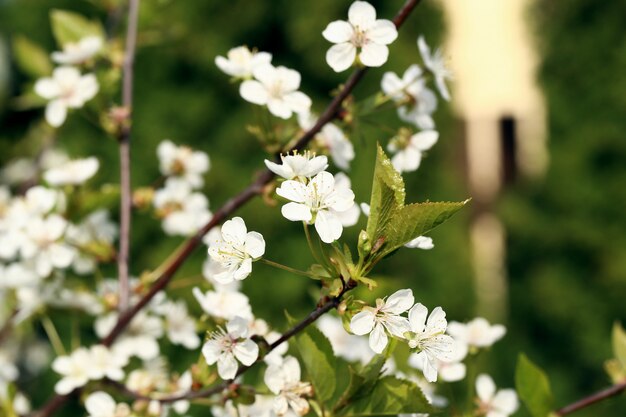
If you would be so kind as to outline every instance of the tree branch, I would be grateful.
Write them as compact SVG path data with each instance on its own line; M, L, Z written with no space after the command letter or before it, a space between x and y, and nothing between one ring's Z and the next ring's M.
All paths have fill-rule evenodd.
M214 227L224 221L238 209L254 197L261 194L264 187L274 178L274 174L268 170L263 170L255 181L237 195L229 200L215 212L213 218L200 230L183 244L171 262L163 268L150 290L142 297L138 303L121 313L115 326L107 336L100 342L109 347L124 330L137 313L143 309L157 293L164 289L184 262L202 242L202 237ZM349 96L355 87L365 74L369 68L361 68L354 71L348 79L339 93L331 102L313 127L303 134L289 151L303 149L320 131L324 125L337 117L341 109L342 102ZM51 415L69 399L69 395L64 396L56 395L35 415L39 417L47 417ZM401 26L421 0L407 0L393 20L397 28Z
M121 191L119 252L117 256L119 287L119 299L118 310L122 312L128 309L130 296L129 277L129 262L132 200L131 179L130 146L132 111L133 91L134 62L137 34L139 0L130 0L128 16L128 22L123 70L122 105L126 116L118 136L120 161L120 183Z
M564 416L609 398L618 395L626 390L626 380L624 382L617 384L577 401L562 408L556 411L556 416Z

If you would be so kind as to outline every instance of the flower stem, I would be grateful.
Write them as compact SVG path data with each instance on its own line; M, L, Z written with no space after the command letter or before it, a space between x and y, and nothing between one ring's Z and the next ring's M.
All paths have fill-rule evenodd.
M53 323L48 316L43 316L41 322L44 329L48 337L57 356L65 356L66 352L62 342L58 333Z
M307 243L312 254L317 263L321 265L325 265L325 262L322 261L314 247L310 234L307 222L303 222L303 226L305 235L306 237Z
M270 266L290 272L296 274L300 275L319 280L321 278L316 275L305 271L303 271L275 262L265 258L261 258L258 260Z

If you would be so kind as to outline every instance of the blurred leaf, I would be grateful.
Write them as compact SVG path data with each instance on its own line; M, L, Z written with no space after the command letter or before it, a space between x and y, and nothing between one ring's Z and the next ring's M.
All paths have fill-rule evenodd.
M516 389L520 397L533 417L546 417L551 414L553 407L553 398L548 378L543 371L529 360L524 354L520 354L517 364L515 377Z
M418 386L411 381L398 379L391 376L387 376L377 381L373 389L369 395L361 396L357 398L347 406L341 415L350 416L387 415L423 413L429 413L435 411L429 403Z
M63 46L69 43L75 43L88 36L97 36L101 38L105 38L105 33L101 23L98 21L91 21L79 14L72 12L61 10L52 10L50 14L51 25L54 36L59 45Z
M336 388L336 378L335 374L336 364L336 359L331 344L324 334L316 326L309 326L306 330L300 333L296 338L296 344L304 365L307 371L309 377L315 389L315 394L320 401L325 403L332 398ZM289 317L289 321L295 324L293 319Z
M626 368L626 333L623 328L619 322L615 322L613 326L612 337L612 342L613 352L615 357L620 363L625 370Z
M17 65L24 73L34 78L38 78L46 76L52 72L53 66L48 54L43 48L22 35L16 35L13 39L12 45L14 57Z

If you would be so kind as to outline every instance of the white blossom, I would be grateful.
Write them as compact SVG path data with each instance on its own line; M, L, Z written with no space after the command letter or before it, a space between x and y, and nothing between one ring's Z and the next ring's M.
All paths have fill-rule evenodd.
M426 43L424 37L420 36L417 41L418 47L425 65L431 72L435 78L436 85L441 95L446 101L450 101L450 95L447 87L445 83L445 79L452 79L452 72L446 67L441 49L438 49L433 53L431 54L430 48Z
M387 61L389 52L387 45L393 42L397 37L397 31L393 22L385 19L376 19L376 11L372 5L363 1L355 1L351 6L348 12L348 21L337 20L330 23L322 33L325 39L336 44L329 49L326 55L326 61L334 71L339 72L346 70L353 64L357 54L357 48L360 48L359 59L362 64L369 67L379 67Z
M117 381L122 379L124 376L123 368L128 362L128 357L108 348L103 345L94 345L89 349L90 365L88 372L89 378L93 380L98 380L106 377L106 378Z
M213 366L217 361L218 373L223 380L230 380L235 378L238 368L238 361L247 366L251 365L257 360L259 351L258 345L247 337L248 331L248 325L245 319L239 317L235 317L226 324L226 331L220 328L218 331L212 333L209 340L203 345L202 352L208 364Z
M253 68L254 80L247 80L242 83L240 87L240 94L246 100L252 103L260 105L267 105L269 111L274 115L287 120L294 113L308 112L311 105L311 101L309 97L300 91L297 91L300 86L301 78L300 74L296 71L282 66L275 67L270 64L266 64Z
M111 246L118 234L118 227L110 220L109 213L106 209L100 209L91 213L78 225L69 224L66 233L66 240L71 244L79 249L74 259L73 266L74 271L79 274L84 275L91 273L95 270L98 261L95 255L84 250L91 245L95 245L99 246L104 245Z
M102 391L97 391L90 394L85 400L85 407L90 416L87 417L129 417L131 413L130 407L124 403L116 403L114 399L107 393Z
M226 284L234 280L243 280L252 272L252 262L262 257L265 252L265 242L262 235L256 231L248 232L244 220L240 217L236 217L222 224L221 231L221 239L215 242L209 247L208 252L211 258L219 263L225 268L224 272L215 275L214 279L218 282Z
M404 334L410 330L409 320L400 315L413 306L414 298L411 289L404 289L396 292L386 299L376 299L376 308L365 306L363 310L352 317L350 324L350 328L353 333L357 335L362 335L369 334L369 345L372 350L377 353L382 353L388 343L387 331L392 335L400 338L404 338Z
M316 135L313 140L316 145L329 153L335 165L343 170L348 170L350 166L350 162L354 159L355 155L354 147L352 143L338 126L332 123L326 123ZM311 129L318 120L312 113L303 113L298 115L298 121L301 128L305 130Z
M196 349L200 344L200 339L196 332L195 322L193 318L189 316L187 309L186 303L182 301L176 302L167 302L163 309L165 321L166 334L170 341L175 344L181 345L188 349Z
M438 361L451 361L454 347L454 340L449 336L445 334L447 323L445 316L445 312L440 307L436 307L429 315L426 307L420 303L412 307L409 312L410 334L407 336L410 349L417 349L423 354L421 358L423 362L421 368L427 381L434 382L437 380L437 371Z
M248 297L242 293L235 291L222 290L214 291L209 291L204 294L197 287L192 290L194 296L204 311L211 316L228 320L238 316L248 319L252 319L252 311L250 306Z
M195 151L186 146L178 146L169 140L164 140L158 145L157 154L159 160L160 172L165 176L180 177L189 183L192 188L197 188L202 187L204 183L203 176L210 168L210 160L208 156L205 152Z
M153 202L159 216L163 218L162 226L166 234L187 236L195 233L205 224L209 221L212 215L208 208L209 203L207 198L203 194L192 191L192 187L189 182L184 179L176 177L172 177L167 179L164 187L155 192Z
M284 217L292 221L303 221L309 224L315 223L315 228L323 242L330 243L340 238L343 231L343 226L338 214L350 210L354 205L354 193L349 188L337 187L333 175L325 171L318 173L307 185L300 182L291 180L284 181L276 191L277 194L291 201L283 206L281 210Z
M99 168L99 162L97 158L93 157L82 159L80 159L69 161L62 165L48 170L43 175L45 181L54 186L73 185L78 185L84 183L95 175Z
M487 417L507 417L515 413L519 407L519 404L516 392L512 389L504 389L496 391L496 387L492 378L486 374L481 374L477 377L476 384L476 390L478 397L478 414Z
M70 266L75 255L75 250L65 243L61 241L67 226L67 221L58 215L54 214L44 219L40 218L33 218L26 227L24 238L21 242L20 252L23 258L32 261L35 266L35 270L39 276L43 278L49 276L54 268L58 268L62 269Z
M42 78L37 81L34 88L36 93L49 101L45 114L47 122L54 127L58 127L62 125L66 118L68 108L79 108L95 96L99 88L96 78L93 74L81 75L78 69L73 67L63 66L55 69L51 77Z
M51 54L52 60L57 63L63 65L74 65L83 63L99 52L103 44L102 38L98 36L89 36L83 38L76 42L67 43L63 45L63 51L56 51Z
M298 415L303 416L308 413L310 407L308 401L303 397L312 395L313 391L310 383L301 381L301 370L298 362L293 356L289 356L280 364L275 364L268 366L264 376L265 383L272 393L276 395L273 404L273 410L279 416L283 416L288 412L290 408Z
M435 358L434 361L436 365L438 375L442 381L451 382L459 381L465 378L466 372L466 366L462 361L466 356L468 352L467 345L466 345L455 340L453 346L452 352L448 357L446 361ZM422 371L424 370L424 366L428 366L428 359L425 352L420 352L418 353L413 353L409 356L408 363L411 366Z
M424 250L429 250L434 248L434 244L432 238L425 236L418 236L417 238L413 239L404 245L405 247L410 248L416 248Z
M251 51L245 46L240 46L230 49L227 54L227 57L217 56L215 62L220 70L227 74L237 78L248 78L252 77L254 69L260 66L270 64L272 59L272 55L266 52L255 52Z
M418 65L414 64L409 66L401 78L392 72L385 72L381 82L381 88L383 92L395 102L401 104L406 104L414 99L420 91L425 86L425 81L423 77L421 68Z
M281 165L265 159L265 164L269 170L283 178L289 180L296 179L303 180L314 176L328 167L327 157L322 155L318 156L305 150L303 153L294 152L294 154L280 155L281 161Z
M62 395L68 394L76 388L81 387L89 381L89 377L91 366L91 356L86 348L82 347L77 349L68 356L60 356L55 359L52 364L52 369L64 377L55 384L55 393Z
M489 347L502 338L506 334L506 329L502 324L490 325L488 321L482 317L478 317L465 324L453 321L448 326L448 332L454 339L464 343L470 347L479 348Z
M389 151L396 154L392 158L392 164L397 171L402 172L408 172L417 170L419 168L422 158L424 152L428 150L437 142L439 135L438 131L430 130L417 133L407 138L403 135L396 136L389 144L387 148Z

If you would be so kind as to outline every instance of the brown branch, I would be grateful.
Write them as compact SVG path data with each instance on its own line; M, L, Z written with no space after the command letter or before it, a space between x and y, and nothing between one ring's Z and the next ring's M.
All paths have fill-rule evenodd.
M264 187L274 178L274 174L268 170L264 170L253 183L237 195L229 200L215 212L213 218L200 230L185 242L177 252L177 256L167 265L163 269L148 292L143 296L137 304L120 313L118 320L113 330L100 342L109 347L124 330L137 313L149 303L155 295L166 287L179 268L202 242L202 237L214 227L224 221L238 209L254 197L261 194ZM369 68L361 68L354 71L348 79L339 93L331 102L312 128L303 134L289 151L303 149L327 123L338 117L342 104L365 74ZM48 417L66 401L70 396L55 395L35 416L40 417ZM393 20L398 29L421 0L407 0Z
M595 393L591 395L566 406L556 411L556 416L564 416L587 407L596 403L620 394L626 390L626 381L616 384L610 387Z
M123 312L128 308L130 296L129 277L129 261L132 201L131 178L130 149L133 91L134 62L137 34L139 0L130 0L128 16L128 22L123 71L122 104L126 116L119 133L120 176L121 197L120 212L120 231L119 252L117 256L119 287L119 300L118 311Z

